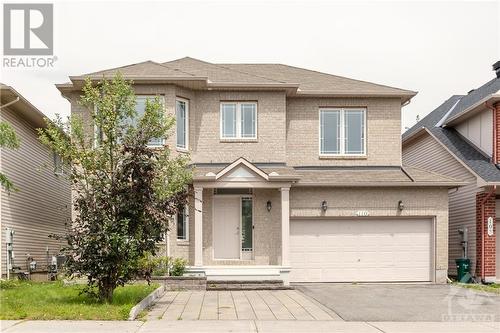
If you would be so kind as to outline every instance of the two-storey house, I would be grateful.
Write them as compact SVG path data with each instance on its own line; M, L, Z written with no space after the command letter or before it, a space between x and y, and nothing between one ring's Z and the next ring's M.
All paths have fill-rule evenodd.
M414 92L279 64L214 64L188 57L164 63L150 61L84 75L70 77L72 82L56 86L71 103L72 112L85 115L87 111L76 103L85 77L96 81L120 71L125 78L132 79L138 100L137 112L143 112L145 98L161 95L167 113L174 114L177 120L175 131L171 137L150 144L160 146L165 144L178 154L190 153L194 172L192 188L195 195L185 210L174 219L167 239L168 254L189 259L191 273L205 274L209 280L235 280L282 279L286 285L290 282L417 281L445 282L447 277L448 189L460 185L455 179L414 168L401 167L401 108L414 96Z
M486 282L496 282L500 277L500 242L496 239L499 225L495 218L499 216L500 202L500 189L496 189L500 182L500 136L499 131L500 109L500 61L492 65L497 76L477 89L472 90L466 95L454 95L410 129L403 136L403 160L404 164L423 168L465 181L468 185L450 192L449 209L449 269L452 274L456 274L455 259L465 256L471 260L472 274L479 280Z

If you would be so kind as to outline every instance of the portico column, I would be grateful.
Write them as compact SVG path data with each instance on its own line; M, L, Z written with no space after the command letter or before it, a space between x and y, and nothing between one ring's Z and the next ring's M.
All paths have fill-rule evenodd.
M194 232L195 240L195 248L194 265L199 267L203 265L203 245L202 234L203 232L202 227L203 219L202 221L203 216L202 211L203 213L203 188L195 187L194 190L195 211L194 215L194 222L195 228Z
M282 236L281 234L282 242L282 266L290 266L289 255L290 251L289 247L290 247L289 241L290 235L290 229L289 196L290 188L281 188L281 222Z

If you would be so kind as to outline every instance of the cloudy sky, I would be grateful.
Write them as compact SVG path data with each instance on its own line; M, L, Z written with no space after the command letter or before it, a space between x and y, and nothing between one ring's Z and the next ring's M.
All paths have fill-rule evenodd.
M493 78L492 64L500 58L499 1L431 1L346 2L324 1L232 1L154 1L54 1L55 54L58 58L54 69L36 70L31 69L17 70L1 68L1 82L12 86L50 117L56 114L68 115L70 111L69 103L61 97L54 84L68 81L68 76L149 60L161 62L186 56L218 62L283 63L349 77L419 91L418 95L403 110L403 126L414 125L416 115L424 116L453 94L463 94Z

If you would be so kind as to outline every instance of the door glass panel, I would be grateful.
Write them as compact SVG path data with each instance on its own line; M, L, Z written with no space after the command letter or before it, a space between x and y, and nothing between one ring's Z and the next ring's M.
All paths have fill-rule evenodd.
M253 247L253 234L252 219L253 221L252 214L252 198L242 198L242 229L242 251L251 251Z

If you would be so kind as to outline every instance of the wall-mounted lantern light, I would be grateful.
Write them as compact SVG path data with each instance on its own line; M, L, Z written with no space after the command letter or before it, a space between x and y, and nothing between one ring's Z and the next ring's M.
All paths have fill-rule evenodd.
M402 200L399 200L398 203L398 210L401 211L405 208Z
M321 209L325 212L326 212L328 208L327 201L323 200L325 201L322 201L321 205Z
M268 200L266 204L267 211L270 212L272 208L272 204L270 200Z

